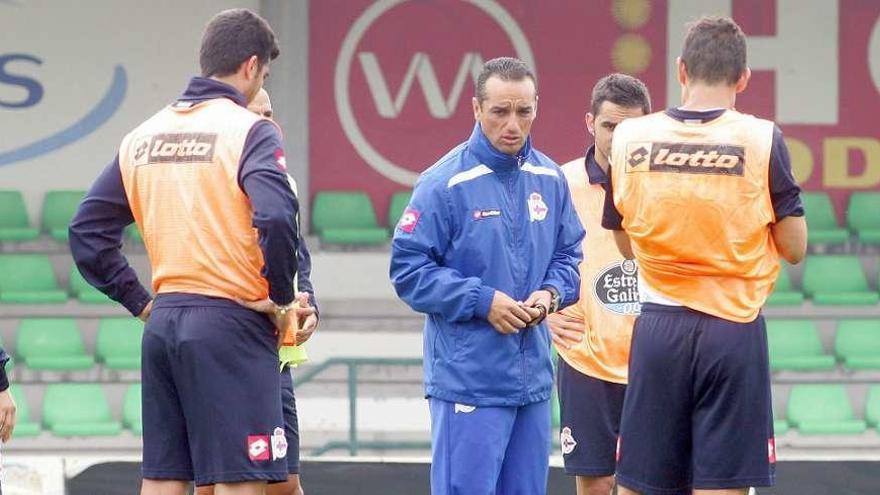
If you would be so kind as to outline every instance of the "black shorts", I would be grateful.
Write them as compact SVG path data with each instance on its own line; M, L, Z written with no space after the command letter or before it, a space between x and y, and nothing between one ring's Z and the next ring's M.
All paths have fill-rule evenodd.
M770 486L774 483L775 451L766 329L763 315L748 323L736 323L682 307L645 304L635 323L630 357L629 378L622 415L617 477L620 485L645 495L658 494L669 495L690 494L692 489L716 489Z
M187 295L159 295L145 328L142 355L143 417L143 477L149 479L194 480L197 485L257 480L285 481L287 477L286 441L279 390L281 386L274 326L266 316L244 308L229 300Z
M582 476L609 476L614 474L616 466L615 456L622 410L626 385L603 381L581 373L560 358L558 362L558 393L560 409L560 442L566 474Z

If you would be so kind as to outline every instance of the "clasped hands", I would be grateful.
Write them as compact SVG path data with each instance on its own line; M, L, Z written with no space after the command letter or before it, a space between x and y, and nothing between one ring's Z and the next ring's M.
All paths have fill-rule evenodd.
M516 301L506 294L500 291L495 291L487 319L496 331L503 334L515 334L525 328L539 324L548 315L548 310L551 306L552 294L547 290L541 289L532 292L525 301Z

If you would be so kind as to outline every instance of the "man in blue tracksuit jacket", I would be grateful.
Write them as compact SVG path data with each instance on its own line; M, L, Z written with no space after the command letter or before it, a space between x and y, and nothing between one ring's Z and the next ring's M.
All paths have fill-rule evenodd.
M508 57L487 61L479 77L473 104L477 123L469 140L454 149L420 176L411 201L398 223L392 245L391 278L398 295L415 310L427 314L424 337L425 385L431 413L433 455L431 482L433 494L538 494L546 492L550 438L550 397L553 379L549 334L543 320L547 313L577 301L583 229L572 207L566 182L557 164L531 146L529 132L537 111L536 78L523 62Z

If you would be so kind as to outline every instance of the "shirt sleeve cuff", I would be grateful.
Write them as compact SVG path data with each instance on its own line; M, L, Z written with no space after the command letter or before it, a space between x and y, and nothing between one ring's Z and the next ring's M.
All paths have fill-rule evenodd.
M125 296L121 303L132 315L136 317L140 315L152 299L152 297L142 285L137 284L134 290Z
M487 319L494 297L495 291L492 287L486 286L481 286L477 297L476 306L473 313L480 318Z
M8 389L10 385L8 379L6 371L5 366L8 360L8 358L0 362L0 392L4 391Z

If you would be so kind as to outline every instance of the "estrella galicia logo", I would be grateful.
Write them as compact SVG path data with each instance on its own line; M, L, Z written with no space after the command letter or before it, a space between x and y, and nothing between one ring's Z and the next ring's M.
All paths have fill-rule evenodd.
M623 315L639 315L640 309L637 275L638 267L635 261L627 259L620 262L615 262L605 267L596 277L593 284L594 297L604 308L616 314Z
M94 132L109 120L118 110L126 95L127 89L127 74L122 65L115 65L109 87L100 100L84 115L66 127L59 131L10 150L0 150L0 166L34 158L59 149L77 141ZM44 97L45 89L37 79L14 72L21 64L42 65L43 61L39 58L30 54L15 53L0 55L0 85L19 87L24 93L24 97L16 99L0 99L0 110L21 110L31 108L39 104Z

